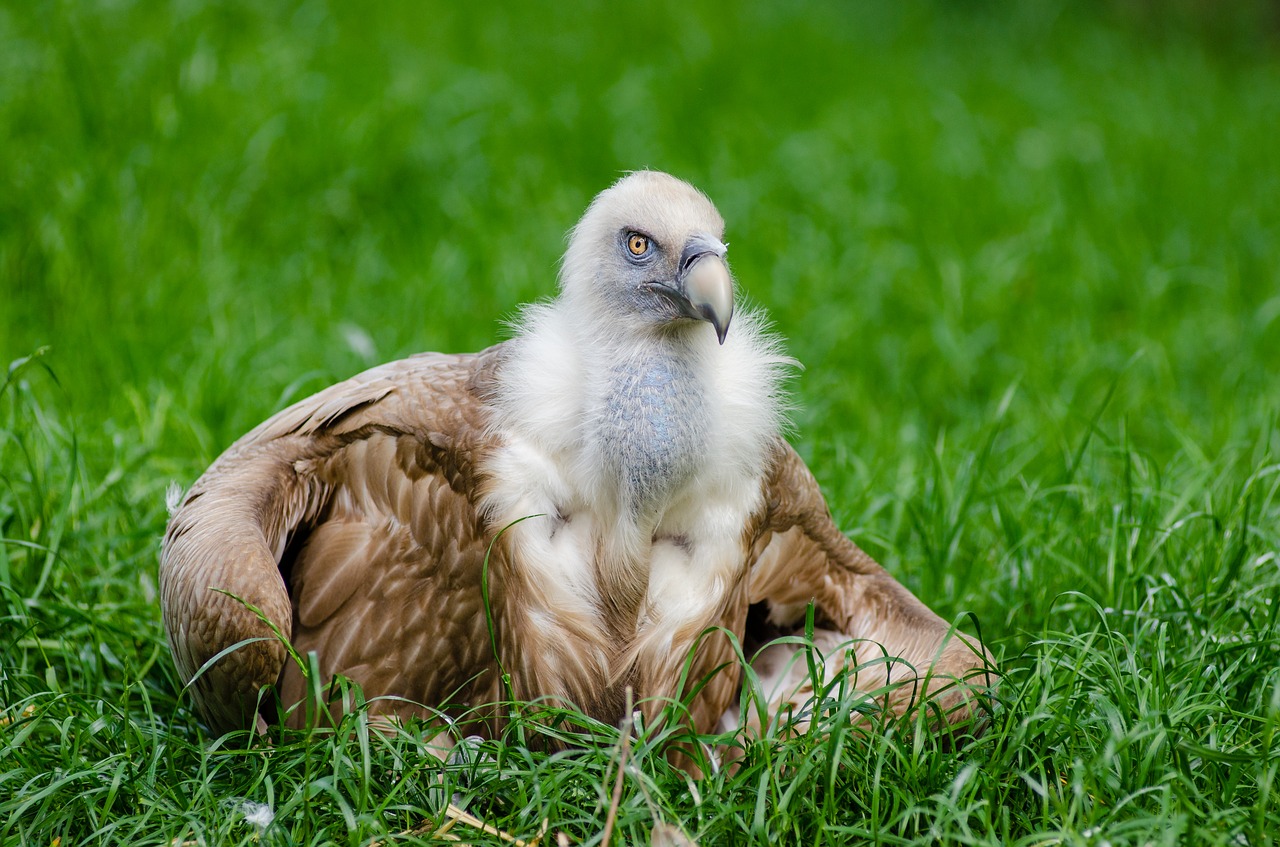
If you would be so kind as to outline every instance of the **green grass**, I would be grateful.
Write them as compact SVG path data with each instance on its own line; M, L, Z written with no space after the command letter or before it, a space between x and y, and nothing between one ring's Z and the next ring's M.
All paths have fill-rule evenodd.
M824 486L839 524L945 617L980 627L1006 674L986 735L957 750L916 721L862 729L830 716L801 738L747 743L741 769L692 782L661 759L662 732L641 731L631 746L613 843L645 843L656 821L676 822L703 844L1269 844L1280 826L1280 302L1280 26L1272 4L1169 4L785 4L747 11L703 3L497 12L464 4L42 3L0 5L0 361L15 361L0 387L0 842L248 844L259 837L242 804L267 804L276 815L262 842L368 844L439 820L447 797L522 839L549 825L580 843L600 842L621 747L616 728L567 725L587 741L572 753L532 754L519 744L525 724L441 775L413 736L374 733L358 712L339 735L283 734L269 750L242 737L206 740L181 693L158 620L156 560L167 486L189 483L231 440L286 403L374 363L425 349L469 351L496 341L519 303L551 294L563 236L592 195L627 168L662 167L706 189L728 220L735 274L801 359L793 440Z

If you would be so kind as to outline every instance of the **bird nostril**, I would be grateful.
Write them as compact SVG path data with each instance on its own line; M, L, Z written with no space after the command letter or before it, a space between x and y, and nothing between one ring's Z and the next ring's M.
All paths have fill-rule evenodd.
M685 276L696 263L702 258L710 254L706 252L701 252L685 256L682 261L679 272L680 276Z

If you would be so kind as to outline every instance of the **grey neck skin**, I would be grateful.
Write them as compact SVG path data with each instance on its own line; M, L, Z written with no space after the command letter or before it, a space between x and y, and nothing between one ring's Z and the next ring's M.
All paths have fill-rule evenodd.
M664 343L649 345L643 355L613 367L608 373L597 434L608 469L620 483L621 509L643 524L659 518L664 504L694 474L707 446L707 397L688 358Z

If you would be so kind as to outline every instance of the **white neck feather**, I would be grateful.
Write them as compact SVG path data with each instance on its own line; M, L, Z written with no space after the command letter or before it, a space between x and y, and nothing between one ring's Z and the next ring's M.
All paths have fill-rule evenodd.
M586 508L646 545L671 505L696 490L705 497L736 500L757 489L770 445L784 423L785 401L781 383L794 361L785 356L757 313L741 309L722 347L709 324L685 324L672 333L595 331L597 324L579 314L573 303L560 300L527 308L519 323L512 355L502 370L494 427L510 443L513 436L555 465L571 509Z

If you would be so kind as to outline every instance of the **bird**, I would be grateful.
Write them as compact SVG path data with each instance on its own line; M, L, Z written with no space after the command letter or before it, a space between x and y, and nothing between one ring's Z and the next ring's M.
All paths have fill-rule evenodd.
M163 537L160 560L162 617L173 658L201 719L213 733L266 727L268 718L301 727L334 706L307 701L338 677L359 683L371 715L390 721L451 722L470 715L496 733L504 720L499 701L562 703L598 720L618 723L633 703L649 717L674 698L687 698L687 720L698 732L712 732L735 708L743 682L737 652L817 625L822 645L843 644L862 661L890 657L863 676L886 710L901 714L929 700L956 722L976 710L973 679L989 680L994 666L988 649L945 622L837 528L815 477L786 439L787 382L795 366L762 311L743 306L728 262L724 220L705 194L673 175L647 169L626 174L595 197L569 235L554 298L523 307L507 339L476 353L423 353L373 368L287 407L233 443L178 500ZM910 685L884 686L890 675Z

